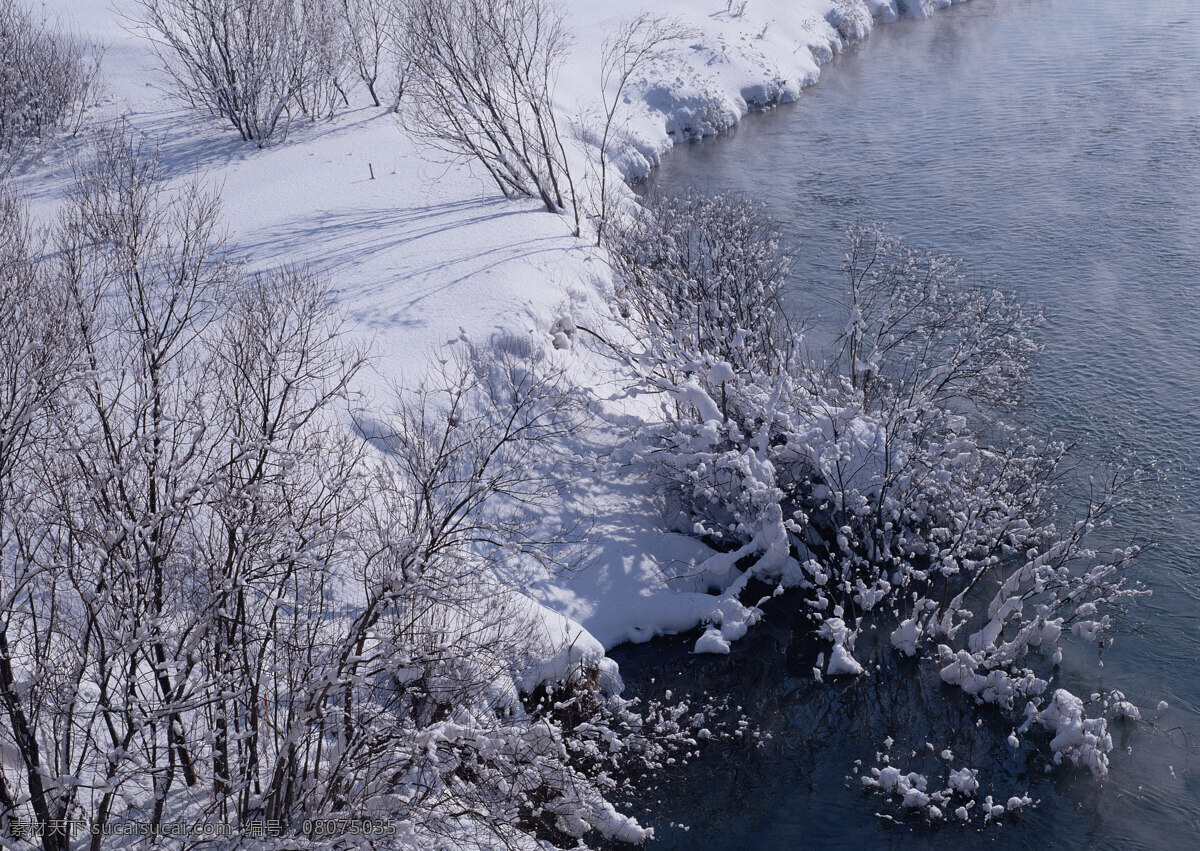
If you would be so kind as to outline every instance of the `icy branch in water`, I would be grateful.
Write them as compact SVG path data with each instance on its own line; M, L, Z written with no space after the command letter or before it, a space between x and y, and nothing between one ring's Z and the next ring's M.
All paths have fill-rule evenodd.
M941 680L981 703L993 705L1049 732L1055 762L1065 760L1104 775L1112 744L1104 718L1087 718L1081 705L1060 689L1046 700L1049 679L1042 660L1057 664L1067 636L1098 642L1114 627L1114 613L1144 592L1124 577L1140 548L1132 543L1101 556L1088 542L1122 504L1135 476L1118 468L1097 482L1078 520L1063 525L1055 487L1067 450L1010 424L1043 318L1002 291L970 284L956 260L906 246L874 226L851 227L845 266L846 328L826 364L805 357L779 305L779 292L789 263L777 231L755 203L737 197L689 195L650 198L643 209L607 230L606 244L619 274L614 312L626 339L608 351L629 368L631 392L659 398L658 419L643 423L629 436L634 453L659 487L676 530L701 538L717 551L699 571L721 590L696 651L726 653L752 620L741 615L738 597L752 579L799 591L817 637L827 643L813 672L817 679L866 673L854 654L855 640L868 628L886 627L893 650L935 666ZM882 785L925 808L934 795L916 780L888 774ZM1135 713L1116 701L1111 712L1128 719ZM987 816L1005 809L989 802Z
M889 738L885 743L885 751L876 755L882 766L871 767L869 773L861 776L860 781L863 787L895 802L904 810L922 815L931 822L946 820L968 822L980 817L986 822L996 820L1008 813L1016 812L1035 803L1027 794L1009 796L1004 804L996 803L991 794L980 797L979 771L968 767L954 768L954 756L948 749L941 752L941 759L946 763L945 784L941 789L932 789L929 776L915 772L905 772L893 764L889 753L895 742Z

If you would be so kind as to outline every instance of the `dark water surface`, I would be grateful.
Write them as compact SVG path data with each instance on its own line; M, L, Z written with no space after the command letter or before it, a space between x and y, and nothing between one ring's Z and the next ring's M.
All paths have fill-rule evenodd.
M881 221L904 239L962 257L975 275L1013 290L1051 315L1028 401L1034 424L1074 436L1084 465L1129 450L1157 481L1138 506L1119 517L1115 537L1152 536L1159 545L1141 558L1137 573L1156 595L1138 604L1098 669L1094 649L1068 656L1057 683L1081 695L1117 687L1158 721L1153 725L1117 725L1110 777L1102 783L1064 768L1045 775L1043 758L1006 748L1007 722L985 714L979 728L951 690L905 666L854 682L816 687L810 672L818 648L793 634L786 609L775 614L724 658L690 656L690 639L668 639L615 652L634 694L707 692L732 698L770 739L763 744L715 744L701 758L663 778L644 818L659 829L654 848L1063 847L1200 848L1200 629L1200 96L1200 5L1193 0L974 0L925 20L880 27L863 45L836 59L798 103L746 121L727 136L675 149L654 177L659 188L734 189L762 198L800 251L794 274L794 309L815 321L810 339L818 343L841 323L838 301L843 227L857 219ZM881 819L851 773L857 758L869 763L888 734L906 754L929 740L953 748L1001 798L1028 789L1041 805L997 826L931 828ZM938 760L932 756L898 760L901 765L945 780ZM884 652L875 660L894 669L898 663Z

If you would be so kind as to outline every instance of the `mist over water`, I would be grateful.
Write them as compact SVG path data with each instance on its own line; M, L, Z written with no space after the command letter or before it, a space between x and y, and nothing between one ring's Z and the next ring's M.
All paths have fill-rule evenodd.
M773 738L763 747L721 745L664 782L653 808L663 848L867 847L908 844L1157 848L1200 843L1200 577L1200 8L1191 0L974 0L924 20L879 27L864 44L835 59L797 103L747 120L727 136L675 149L653 178L659 189L701 188L749 193L766 202L797 249L791 307L810 322L809 342L819 350L843 325L839 302L844 227L858 219L881 222L907 241L959 256L977 280L995 282L1049 313L1025 411L1033 427L1075 439L1080 488L1096 463L1129 452L1152 478L1135 507L1118 517L1109 540L1152 537L1158 545L1140 558L1136 574L1156 595L1137 604L1097 670L1093 648L1067 659L1056 683L1081 694L1119 687L1151 717L1160 699L1171 703L1152 728L1116 726L1110 776L1103 784L1063 769L1046 777L1041 766L1004 752L1000 716L957 734L969 764L1015 795L1026 789L1042 803L997 829L925 828L882 821L850 775L855 758L870 763L886 735L915 742L956 722L945 689L907 670L911 684L882 694L877 683L813 687L810 668L817 649L794 637L782 612L721 659L690 657L676 639L618 652L623 671L635 692L653 694L680 684L731 696ZM669 827L670 820L693 825L688 833Z

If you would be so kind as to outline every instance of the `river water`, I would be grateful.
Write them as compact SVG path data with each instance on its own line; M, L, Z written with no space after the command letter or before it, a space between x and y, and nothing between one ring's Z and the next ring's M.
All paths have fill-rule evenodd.
M723 658L691 656L689 639L667 639L614 652L634 694L734 701L759 733L715 744L688 765L663 775L639 815L658 829L653 848L933 847L1200 847L1200 525L1200 6L1193 0L974 0L924 20L879 27L863 44L836 58L797 103L748 119L723 137L676 148L652 178L660 189L734 190L761 198L783 225L799 256L793 272L792 309L809 320L817 347L841 322L838 298L844 227L857 219L881 222L908 241L961 257L977 279L995 282L1049 313L1027 407L1035 426L1076 439L1081 467L1130 452L1151 480L1137 505L1118 518L1114 538L1148 536L1158 542L1136 569L1155 597L1138 602L1098 668L1094 649L1069 655L1056 682L1080 694L1116 687L1158 719L1153 724L1117 725L1110 777L1103 782L1063 769L1044 774L1044 760L1004 746L1009 726L998 716L976 716L926 672L878 657L892 671L852 683L815 686L810 673L817 648L793 632L785 605ZM936 757L907 755L928 739L950 744L1002 798L1027 789L1040 804L999 826L935 827L881 817L852 774L856 758L869 766L886 736L897 739L897 763L938 774Z

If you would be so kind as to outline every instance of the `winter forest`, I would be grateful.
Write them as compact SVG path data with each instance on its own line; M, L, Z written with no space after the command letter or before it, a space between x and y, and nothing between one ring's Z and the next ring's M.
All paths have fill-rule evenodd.
M1188 782L1194 750L1173 686L1104 673L1109 650L1131 631L1162 643L1153 617L1162 579L1146 568L1166 531L1120 520L1174 473L1117 441L1098 453L1076 429L1045 427L1037 377L1057 331L1055 311L971 257L907 235L905 221L857 214L837 223L835 273L821 276L819 307L795 289L812 256L766 193L654 177L686 149L794 110L888 29L899 49L977 6L985 28L1020 4L996 0L707 0L581 5L562 0L7 0L0 10L0 848L51 851L139 847L459 849L809 847L808 832L711 834L673 805L773 758L803 765L807 739L833 741L819 720L780 732L788 701L710 685L763 668L773 690L859 731L832 766L831 816L803 809L835 847L935 847L1032 841L1074 795L1097 801L1149 738L1165 785ZM786 676L752 648L772 634L786 647ZM1152 792L1196 824L1194 792ZM705 675L670 674L666 647Z

